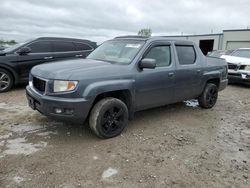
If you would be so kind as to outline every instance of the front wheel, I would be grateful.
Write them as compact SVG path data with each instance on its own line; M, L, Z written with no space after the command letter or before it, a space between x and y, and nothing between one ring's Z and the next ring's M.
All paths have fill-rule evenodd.
M203 92L201 96L198 99L199 105L203 108L212 108L216 103L218 96L218 88L215 84L209 83L205 86L205 87Z
M127 125L128 123L128 109L125 103L118 99L109 97L101 100L95 104L95 105L91 111L89 119L89 125L91 129L98 137L103 138L111 138L119 135Z
M9 91L12 87L14 82L13 75L12 77L11 73L4 69L1 69L0 67L0 93L3 92Z

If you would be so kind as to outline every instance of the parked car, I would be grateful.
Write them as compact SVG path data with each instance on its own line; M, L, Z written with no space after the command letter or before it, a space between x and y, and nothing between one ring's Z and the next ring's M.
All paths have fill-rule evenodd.
M229 55L234 51L232 50L215 50L213 51L208 53L207 56L214 57L221 57L223 55Z
M47 116L58 119L75 121L83 123L89 116L89 124L92 130L98 137L105 138L110 138L119 135L128 123L128 118L132 119L135 112L146 109L195 98L198 99L200 106L204 108L211 108L215 105L218 95L218 91L223 90L227 85L227 64L223 59L207 57L204 56L199 48L193 43L189 41L168 40L167 38L161 37L144 38L140 37L119 37L102 44L85 59L65 61L64 62L35 66L31 71L29 84L26 88L28 102L31 108L38 111Z
M4 50L6 48L4 46L0 46L0 51Z
M224 55L220 58L224 58L227 61L228 65L228 78L231 83L243 83L249 85L250 85L250 48L241 48L236 50L230 55Z
M28 83L28 79L29 73L32 67L39 64L46 63L54 61L77 58L84 58L91 52L96 48L96 43L88 40L75 39L65 38L43 37L39 38L15 45L4 50L0 52L0 92L2 92L10 90L14 84L23 83Z

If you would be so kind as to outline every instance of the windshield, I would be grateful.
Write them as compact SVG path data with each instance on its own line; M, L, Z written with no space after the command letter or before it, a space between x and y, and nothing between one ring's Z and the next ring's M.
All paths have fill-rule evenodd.
M31 38L30 40L26 40L25 42L18 43L7 48L2 51L4 52L10 52L20 47L26 43L30 42L31 41L33 40Z
M234 56L239 57L250 58L250 49L240 49L242 50L237 50L232 53L231 55Z
M98 60L105 61L116 64L130 64L143 44L145 42L139 41L118 41L113 40L115 41L108 41L104 43L91 53L87 58L88 59L93 59Z
M5 52L9 52L16 49L17 48L18 48L24 44L25 43L20 43L13 45L3 50Z

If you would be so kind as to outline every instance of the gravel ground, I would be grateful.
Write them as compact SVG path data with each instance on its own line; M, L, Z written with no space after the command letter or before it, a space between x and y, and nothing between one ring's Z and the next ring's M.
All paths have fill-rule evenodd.
M23 87L17 88L10 92L0 94L0 187L112 187L123 187L127 188L142 187L241 187L250 187L250 88L234 85L221 92L216 106L212 109L206 110L200 108L194 100L136 113L135 119L128 126L121 136L103 141L95 137L87 126L53 121L30 109L27 105Z

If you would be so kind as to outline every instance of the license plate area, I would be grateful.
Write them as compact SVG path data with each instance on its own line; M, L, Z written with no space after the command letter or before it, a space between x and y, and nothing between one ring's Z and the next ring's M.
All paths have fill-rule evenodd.
M38 105L41 103L30 96L28 95L27 94L28 102L29 106L34 110L36 110L37 105Z

